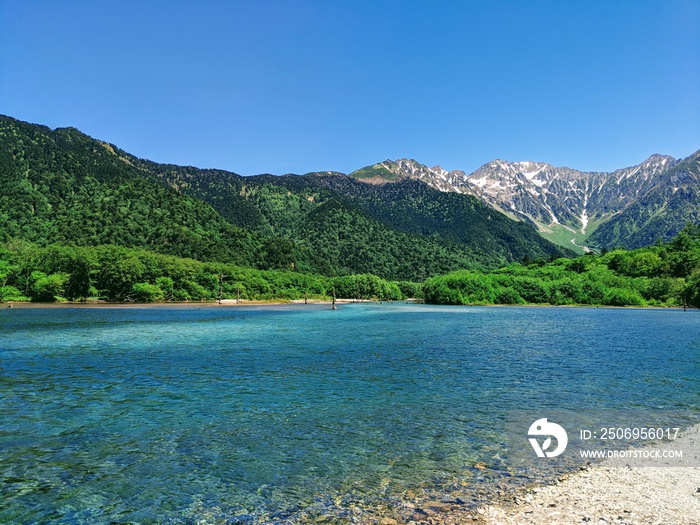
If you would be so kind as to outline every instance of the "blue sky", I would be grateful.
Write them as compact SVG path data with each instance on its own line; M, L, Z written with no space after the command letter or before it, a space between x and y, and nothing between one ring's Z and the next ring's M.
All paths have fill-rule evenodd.
M160 162L220 168L247 175L267 172L277 174L329 170L348 172L388 158L410 157L426 164L470 172L492 159L544 161L585 170L608 171L638 163L655 152L684 157L700 149L700 0L530 1L307 0L265 1L64 1L0 0L0 113L53 127L72 126L139 156Z

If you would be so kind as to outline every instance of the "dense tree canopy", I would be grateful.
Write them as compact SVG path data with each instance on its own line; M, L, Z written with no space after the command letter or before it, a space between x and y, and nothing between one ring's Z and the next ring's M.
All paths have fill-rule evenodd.
M527 304L636 306L649 305L667 306L689 304L700 307L700 226L689 225L671 242L631 251L616 250L598 255L590 254L574 259L557 259L550 262L539 261L526 264L513 264L500 269L486 272L460 271L429 279L423 285L423 294L427 302L442 304Z
M700 305L700 227L689 225L671 242L633 251L619 250L571 259L562 258L511 264L496 270L462 270L427 279L423 284L407 281L388 281L370 273L331 277L284 269L264 270L241 267L230 263L204 262L157 253L152 251L107 245L95 247L79 247L54 244L43 247L24 241L14 241L0 246L0 302L19 301L105 300L110 301L173 301L214 300L219 297L258 300L277 299L328 298L334 293L338 298L395 300L411 297L423 297L426 302L441 304L546 304L559 305L660 306ZM288 261L281 258L279 267L286 267Z
M329 298L335 289L336 296L354 299L401 299L407 296L402 289L414 296L419 288L389 282L371 274L331 277L288 271L251 269L231 264L215 262L204 262L162 254L146 250L106 245L95 247L79 247L60 245L39 246L23 241L0 245L0 302L28 301L50 302L57 301L94 301L99 300L123 302L184 301L211 301L219 298L219 292L224 299L267 300L314 298Z

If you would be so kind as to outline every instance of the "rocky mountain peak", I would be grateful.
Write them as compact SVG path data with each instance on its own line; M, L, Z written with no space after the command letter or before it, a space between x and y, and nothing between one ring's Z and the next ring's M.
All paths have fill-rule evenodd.
M447 171L438 165L431 168L412 159L387 160L380 164L365 168L350 175L368 182L379 183L395 182L406 177L420 180L439 190L471 194L509 216L532 223L545 235L583 238L599 224L612 217L660 182L664 174L680 161L666 155L654 154L640 164L610 172L586 172L536 161L511 161L496 159L485 164L470 174L460 170ZM576 243L576 238L570 238L571 242Z

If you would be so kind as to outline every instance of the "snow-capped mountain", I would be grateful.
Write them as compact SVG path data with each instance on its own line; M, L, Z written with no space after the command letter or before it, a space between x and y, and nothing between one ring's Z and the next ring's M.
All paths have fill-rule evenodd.
M394 181L407 177L420 180L440 190L472 194L499 210L513 217L533 223L543 234L563 244L577 245L600 224L610 219L640 199L659 184L672 184L670 179L663 176L682 161L656 153L640 164L610 172L584 172L566 167L556 167L548 163L527 161L513 162L497 160L485 164L471 174L458 170L448 171L438 166L431 168L412 160L385 161L355 172L350 175L367 182L380 183Z
M661 174L678 162L670 156L653 155L639 165L610 172L585 172L565 167L556 167L542 162L506 162L498 160L486 164L465 178L462 187L506 212L545 227L560 224L585 234L590 221L600 221L619 211L643 194L655 184Z

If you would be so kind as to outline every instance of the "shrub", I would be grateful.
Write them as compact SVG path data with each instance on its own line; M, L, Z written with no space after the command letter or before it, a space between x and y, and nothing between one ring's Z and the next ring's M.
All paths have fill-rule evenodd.
M71 275L65 273L55 273L48 276L42 272L36 271L32 273L32 277L35 281L33 286L34 298L38 301L56 301L60 297L62 298L65 292L65 287Z
M496 299L497 304L525 304L526 302L520 295L517 291L510 287L501 289L497 294Z
M164 292L159 286L147 283L137 283L133 285L132 289L135 299L139 302L151 302L162 301L164 298Z
M615 288L617 289L610 289L606 294L604 300L604 304L612 306L640 306L644 304L644 300L643 299L637 290Z
M29 301L29 298L23 295L18 289L13 286L2 286L0 289L0 302L20 302Z

